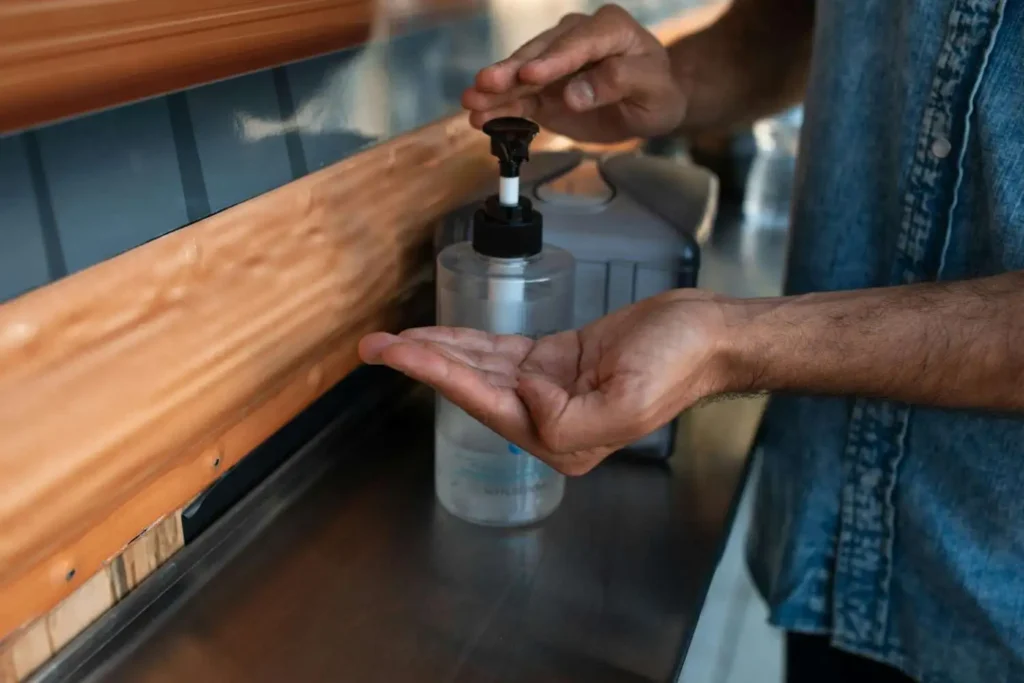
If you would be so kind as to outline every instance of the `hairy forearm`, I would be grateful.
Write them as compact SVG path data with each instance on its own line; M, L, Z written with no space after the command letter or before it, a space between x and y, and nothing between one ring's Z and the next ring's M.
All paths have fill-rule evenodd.
M908 286L731 303L726 316L731 333L724 347L732 377L732 390L868 396L934 406L1024 412L1024 271L970 281Z
M688 106L681 133L698 134L710 129L719 130L748 125L756 119L776 113L801 101L805 90L811 53L814 0L734 0L728 10L710 27L676 42L668 49L674 74L688 98Z

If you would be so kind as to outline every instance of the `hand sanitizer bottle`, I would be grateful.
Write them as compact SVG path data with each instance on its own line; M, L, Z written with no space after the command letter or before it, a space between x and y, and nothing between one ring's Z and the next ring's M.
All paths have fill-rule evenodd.
M534 339L572 327L575 261L569 252L543 243L542 217L527 198L519 196L519 173L521 164L529 159L529 145L539 130L536 124L525 119L508 117L488 121L483 131L491 137L491 152L499 159L500 193L489 197L473 217L472 241L453 244L442 251L437 258L437 316L439 325L472 328L496 334L528 336ZM563 498L564 477L536 458L498 435L443 398L438 396L435 429L435 487L440 504L454 515L475 523L496 526L514 526L532 524L553 513Z

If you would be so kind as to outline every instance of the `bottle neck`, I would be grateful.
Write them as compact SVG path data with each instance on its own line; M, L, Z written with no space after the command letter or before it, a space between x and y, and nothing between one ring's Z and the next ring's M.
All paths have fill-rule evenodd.
M487 199L482 207L474 213L472 241L474 250L485 256L505 259L526 258L540 253L543 245L542 215L534 210L530 201L521 196L515 206L508 206L503 204L499 195L493 195Z

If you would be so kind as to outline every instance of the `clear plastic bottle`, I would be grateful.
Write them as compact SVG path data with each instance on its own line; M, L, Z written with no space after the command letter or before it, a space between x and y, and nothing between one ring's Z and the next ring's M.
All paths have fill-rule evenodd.
M519 259L495 259L478 254L468 241L447 247L438 257L437 316L440 325L474 328L501 334L520 334L534 338L571 328L573 309L574 260L566 250L546 245L537 256ZM435 437L435 470L437 498L446 509L462 518L479 524L509 526L530 524L550 515L559 505L563 496L565 478L547 465L499 436L444 398L437 398Z
M528 158L529 143L538 130L536 125L524 119L508 118L490 121L483 130L492 137L492 151L500 161L501 181L500 194L490 197L474 216L472 241L449 245L437 258L437 317L439 325L471 328L498 334L517 334L535 338L571 328L573 318L575 261L568 251L542 243L542 218L528 199L518 196L519 165ZM535 523L553 513L563 499L564 476L492 431L439 395L435 422L435 487L440 504L454 515L481 525L516 526Z

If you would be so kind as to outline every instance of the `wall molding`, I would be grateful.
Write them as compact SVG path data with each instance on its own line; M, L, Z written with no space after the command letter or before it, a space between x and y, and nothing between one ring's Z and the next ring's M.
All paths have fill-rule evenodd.
M184 545L181 514L177 511L154 524L131 542L121 553L47 613L18 631L17 636L0 642L0 683L14 683L27 680L44 664L118 602L129 594L150 574L172 557Z

